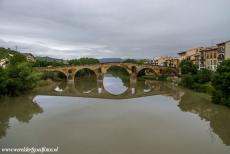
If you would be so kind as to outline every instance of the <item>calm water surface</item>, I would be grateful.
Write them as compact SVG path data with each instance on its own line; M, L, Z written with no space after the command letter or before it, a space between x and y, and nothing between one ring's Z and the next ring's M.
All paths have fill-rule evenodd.
M130 154L151 153L162 154L166 153L177 154L230 154L230 109L226 107L217 105L210 103L210 98L206 95L184 90L174 85L153 81L139 81L134 85L119 78L108 75L100 82L88 79L75 81L75 83L55 83L45 87L39 88L30 94L23 96L1 100L0 105L0 147L17 147L32 146L39 147L43 146L50 147L59 147L59 153L67 154L71 153L88 154Z

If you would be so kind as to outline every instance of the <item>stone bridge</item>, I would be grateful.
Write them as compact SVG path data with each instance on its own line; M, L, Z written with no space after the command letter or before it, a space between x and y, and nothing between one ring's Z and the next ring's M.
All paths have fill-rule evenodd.
M158 76L164 72L164 70L168 69L169 67L162 66L152 65L140 64L122 63L107 63L103 64L97 64L83 65L69 66L57 67L53 67L39 68L40 70L47 71L53 71L62 72L66 77L68 81L74 81L75 76L79 70L86 69L92 70L96 75L98 80L102 80L104 75L110 67L115 66L123 68L129 73L130 77L132 80L136 79L137 74L142 70L147 70L147 73L151 73L157 76ZM173 67L170 67L173 71L175 76L176 75L178 74L178 69Z

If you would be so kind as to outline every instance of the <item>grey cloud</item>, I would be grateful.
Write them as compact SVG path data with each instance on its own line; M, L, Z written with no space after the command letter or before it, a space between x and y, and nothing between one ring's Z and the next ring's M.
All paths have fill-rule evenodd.
M229 39L230 33L230 15L228 12L229 0L195 0L191 1L177 0L144 0L140 1L130 0L43 0L0 0L0 46L11 47L17 45L22 48L26 48L31 51L36 55L47 55L55 57L70 58L85 56L94 57L123 57L140 58L151 57L161 55L174 55L179 51L198 46L204 46L214 44Z

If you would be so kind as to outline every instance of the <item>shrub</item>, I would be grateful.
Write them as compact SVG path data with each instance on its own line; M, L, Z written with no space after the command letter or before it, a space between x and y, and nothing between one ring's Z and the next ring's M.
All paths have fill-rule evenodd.
M187 74L182 76L181 85L188 88L193 89L194 87L194 79L192 75L191 74Z
M198 70L197 66L192 63L192 62L187 60L183 60L180 64L179 66L181 70L181 73L182 75L187 74L196 74Z
M212 83L213 87L215 88L217 92L213 93L212 98L213 96L213 102L216 103L216 100L220 101L220 103L222 103L226 105L230 106L230 59L228 59L221 63L221 65L219 65L216 72L213 76Z

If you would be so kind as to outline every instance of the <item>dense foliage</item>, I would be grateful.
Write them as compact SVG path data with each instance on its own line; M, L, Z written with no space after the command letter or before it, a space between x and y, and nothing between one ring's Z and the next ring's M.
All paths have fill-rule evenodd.
M230 59L227 60L226 60L219 66L218 66L217 70L214 75L212 80L212 84L215 89L214 93L213 91L212 99L214 103L220 103L224 104L228 106L230 106Z
M182 77L181 84L185 87L201 92L206 92L212 95L212 101L217 104L223 104L229 106L230 106L230 59L226 60L220 64L215 72L210 71L206 69L199 70L195 69L198 68L191 63L193 62L184 61L180 64L182 75Z
M190 61L187 61L185 60L181 62L180 67L182 76L181 81L181 85L190 89L192 89L201 92L206 92L211 93L212 91L212 87L210 82L212 77L213 72L209 70L205 69L198 70L197 66Z
M40 75L27 61L26 63L25 57L17 54L10 58L10 64L6 67L8 68L4 69L0 68L0 95L11 95L9 96L19 95L19 94L31 89L35 86L37 80L39 79Z
M194 65L191 61L185 60L181 61L181 62L179 66L181 70L181 73L182 75L187 74L196 74L198 69L196 65Z
M87 58L74 59L69 61L69 65L76 65L91 64L98 64L99 62L99 60L98 59L90 58L89 58L85 57Z
M127 63L138 64L144 64L144 60L140 60L132 59L127 59L123 61L123 63Z
M63 66L67 65L62 62L58 61L53 61L39 60L35 60L37 61L33 63L32 66L35 67L42 67L53 66L57 67L58 66Z
M19 53L13 50L9 49L7 49L0 47L0 59L5 58L9 58L11 53L11 55L14 55L16 54L19 55Z

